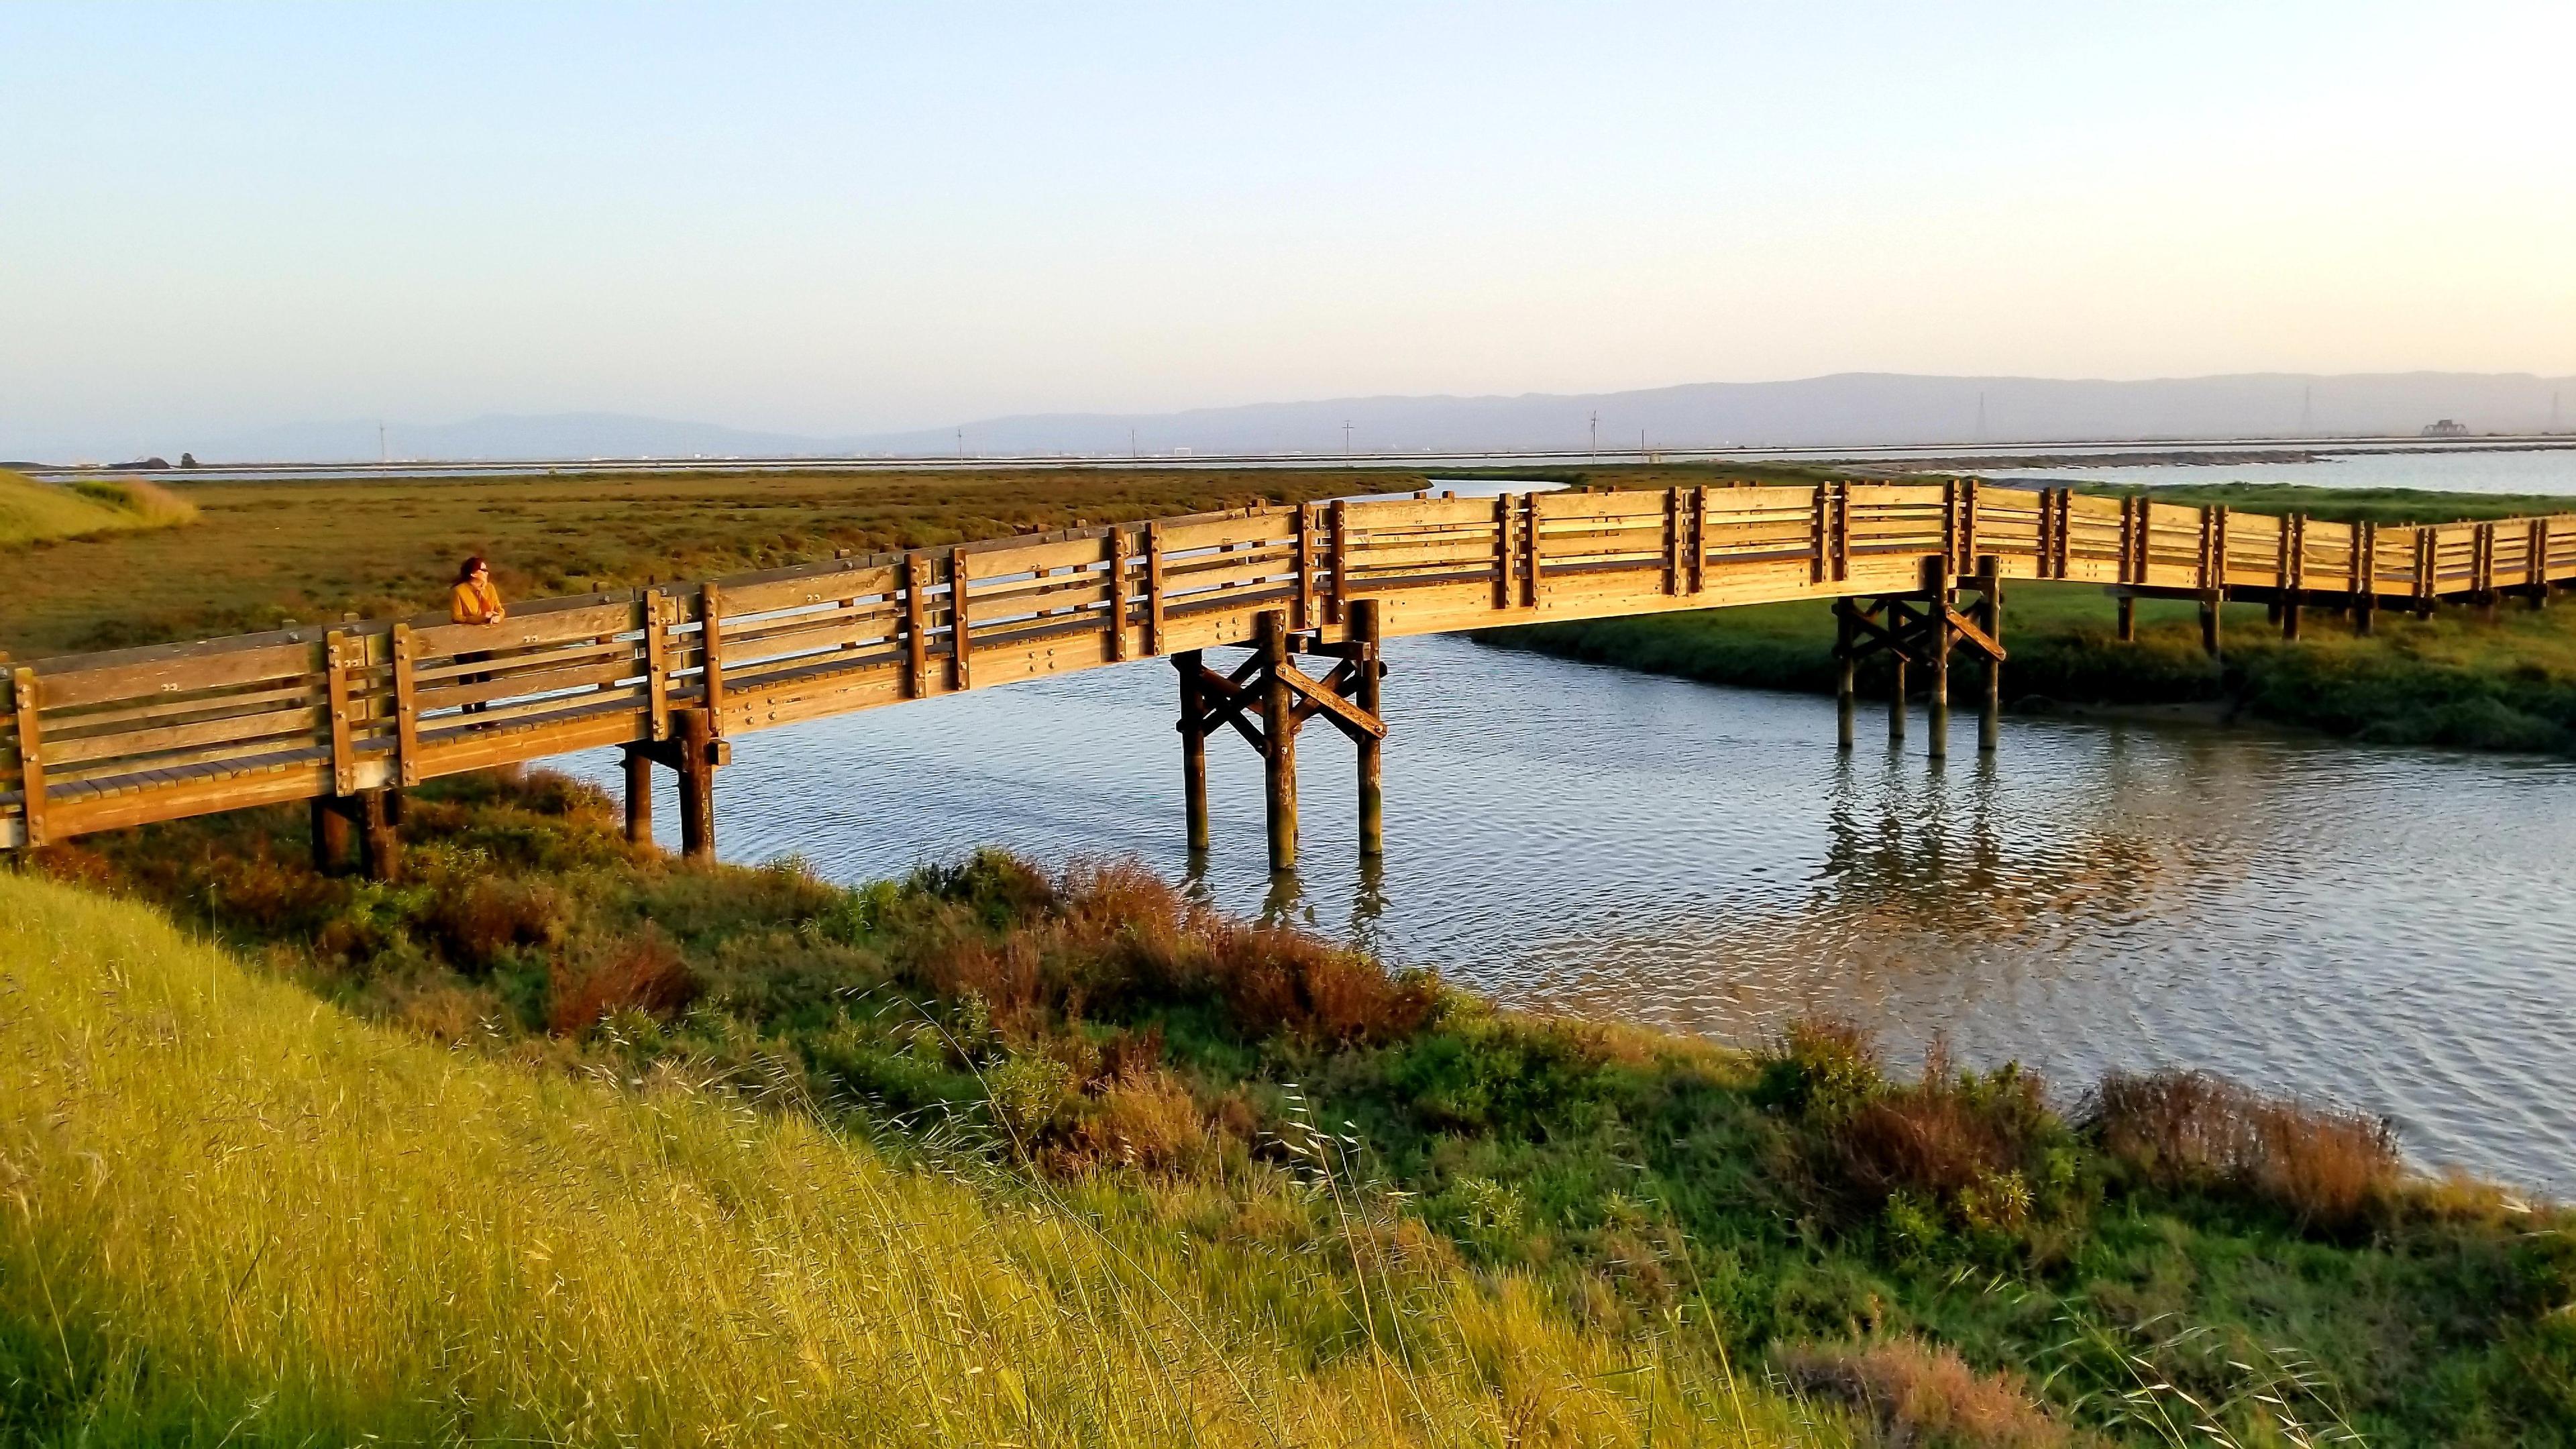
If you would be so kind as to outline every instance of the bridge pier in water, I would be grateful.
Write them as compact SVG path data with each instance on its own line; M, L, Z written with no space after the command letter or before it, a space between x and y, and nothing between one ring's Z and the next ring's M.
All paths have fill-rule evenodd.
M731 762L731 745L716 734L714 715L706 709L676 709L669 712L669 737L624 745L626 837L632 844L649 845L653 842L653 766L670 768L678 782L683 858L691 860L713 860L715 855L714 771Z
M1317 631L1292 631L1285 611L1266 611L1258 616L1252 654L1229 675L1206 666L1202 651L1186 651L1172 656L1178 679L1188 841L1191 852L1205 852L1211 845L1205 740L1215 729L1231 726L1263 756L1268 856L1273 873L1294 870L1299 853L1295 738L1306 721L1320 714L1355 741L1360 852L1368 860L1383 854L1382 744L1386 729L1382 717L1381 613L1376 599L1350 600L1346 641L1327 644ZM1320 679L1305 672L1295 661L1300 652L1337 661Z
M1837 746L1848 750L1854 745L1858 665L1862 659L1883 654L1889 669L1889 734L1891 746L1900 746L1905 738L1909 665L1922 667L1928 672L1928 757L1946 759L1949 728L1950 662L1954 646L1963 644L1983 662L1978 735L1979 751L1990 753L1999 746L2003 647L2001 642L2002 596L2000 560L1987 554L1965 581L1955 580L1947 557L1935 556L1924 561L1922 587L1916 592L1836 600ZM1956 607L1962 586L1979 595L1970 615Z

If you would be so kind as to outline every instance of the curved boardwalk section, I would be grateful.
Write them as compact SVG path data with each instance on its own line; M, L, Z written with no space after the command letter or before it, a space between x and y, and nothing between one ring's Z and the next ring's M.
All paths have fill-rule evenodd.
M1400 499L1246 510L890 554L664 587L529 602L497 626L457 626L438 618L365 622L32 661L12 668L0 726L0 848L22 848L97 830L298 799L316 800L317 835L385 830L398 788L448 774L622 744L646 803L652 765L678 771L692 846L705 847L706 782L736 736L802 720L1209 646L1264 644L1244 670L1224 677L1184 656L1184 735L1236 727L1274 756L1317 713L1359 737L1376 734L1374 637L1817 597L1915 600L1893 618L1956 620L1948 590L1975 577L2091 580L2126 592L2260 600L2370 612L2534 592L2576 577L2576 516L2425 527L2372 526L1980 485L1964 481ZM1341 659L1322 680L1288 664L1300 652Z

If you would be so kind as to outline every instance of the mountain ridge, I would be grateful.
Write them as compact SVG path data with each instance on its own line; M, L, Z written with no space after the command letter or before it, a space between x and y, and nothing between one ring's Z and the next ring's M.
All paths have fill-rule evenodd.
M1157 412L1063 412L1002 415L934 428L818 436L603 411L483 415L447 424L386 424L382 456L403 460L890 456L1285 454L1560 451L1741 447L2006 446L2025 443L2406 435L2448 418L2476 433L2560 431L2576 416L2576 376L2419 371L2357 374L2248 373L2132 380L1852 372L1773 382L1694 383L1596 393L1392 394L1213 406ZM347 462L379 459L378 423L372 419L294 423L166 447L211 462Z

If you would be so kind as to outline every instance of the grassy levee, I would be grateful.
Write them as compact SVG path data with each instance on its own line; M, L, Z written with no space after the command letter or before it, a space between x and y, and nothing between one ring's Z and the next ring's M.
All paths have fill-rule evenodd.
M800 1253L867 1263L916 1246L869 1224L933 1214L919 1279L864 1301L977 1323L998 1310L949 1294L980 1240L1121 1372L1179 1375L1136 1413L1219 1412L1236 1391L1218 1364L1285 1404L1282 1437L1389 1434L1382 1421L1443 1426L1423 1437L1531 1442L1718 1437L1742 1415L1757 1443L1803 1412L1768 1386L1847 1406L1918 1444L2317 1442L2576 1445L2576 1221L2478 1185L2411 1178L2382 1123L2277 1101L2184 1072L2113 1078L2070 1096L2010 1067L1894 1077L1850 1031L1806 1024L1765 1052L1499 1010L1291 928L1225 919L1132 864L1042 870L1002 854L850 891L772 867L696 867L626 846L597 791L537 773L424 788L409 806L400 885L315 875L297 812L277 808L98 837L38 853L42 871L155 903L373 1028L262 986L276 1023L437 1073L368 1100L344 1073L289 1073L272 1103L249 1086L261 1062L297 1052L243 1033L240 1082L129 1074L161 1116L89 1136L13 1126L10 1159L47 1164L51 1202L157 1205L96 1259L141 1294L156 1240L212 1261L188 1271L217 1341L251 1305L281 1305L260 1232L168 1224L203 1207L325 1245L335 1225L278 1218L295 1201L348 1217L348 1182L271 1192L254 1155L237 1187L264 1208L190 1197L257 1153L358 1120L349 1180L459 1195L471 1251L400 1236L387 1257L551 1325L608 1300L673 1315L662 1350L595 1352L647 1388L664 1356L767 1364L713 1318L789 1344L843 1301L807 1285ZM468 1399L551 1353L566 1364L527 1403L564 1404L588 1341L514 1338L487 1360L470 1316L397 1295L393 1316L472 1360ZM78 1057L12 1078L11 1122L85 1121L105 1077ZM159 1006L35 1033L57 1055L118 1037L190 1042ZM1096 1412L1070 1349L1046 1348L1022 1375L1051 1415ZM870 1375L913 1393L911 1359L862 1343L809 1387ZM20 1275L7 1338L42 1372L53 1320ZM934 1361L993 1389L994 1339ZM427 1358L387 1361L378 1384L444 1383ZM119 1175L118 1137L168 1175ZM412 1353L414 1328L371 1328L384 1355ZM1054 1214L1068 1201L1101 1225L1097 1239ZM137 992L93 993L91 1011L126 1011Z
M2370 637L2355 637L2336 612L2311 608L2300 641L2284 641L2262 605L2227 605L2218 660L2201 649L2196 604L2167 600L2138 601L2139 639L2118 640L2113 601L2094 585L2022 582L2006 586L2004 691L2010 707L2210 705L2219 710L2381 743L2545 752L2576 751L2576 611L2506 604L2492 624L2453 604L2427 620L2384 609ZM1482 642L1722 684L1817 693L1834 689L1833 620L1827 604L1797 603L1533 626L1480 633ZM2236 484L2156 489L2158 500L2272 509L2299 507L2320 518L2423 522L2576 510L2576 500ZM1977 663L1956 663L1954 706L1975 696ZM1863 669L1863 693L1884 697L1884 667Z
M1737 1390L1702 1354L1581 1333L1527 1284L1410 1251L1385 1221L1306 1238L1312 1204L1288 1194L1244 1207L1214 1188L1138 1195L1028 1184L969 1157L892 1159L858 1134L668 1069L618 1083L463 1054L351 1018L187 935L147 906L0 873L0 1439L10 1443L606 1442L1205 1445L1548 1442L1762 1444L1838 1439L1767 1392ZM1239 1232L1191 1230L1244 1217Z
M167 489L138 479L90 479L66 486L49 485L10 471L0 470L0 550L129 532L167 528L194 521L199 515L195 505Z

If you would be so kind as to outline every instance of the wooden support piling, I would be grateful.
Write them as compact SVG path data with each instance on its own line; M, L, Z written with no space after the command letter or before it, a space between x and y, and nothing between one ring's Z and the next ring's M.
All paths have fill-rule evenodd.
M2117 625L2117 637L2122 642L2135 642L2137 638L2137 601L2134 595L2123 593L2116 599Z
M399 836L396 827L398 812L394 792L386 789L371 789L360 793L352 802L356 819L361 873L369 880L384 883L397 882L401 877Z
M1297 861L1298 835L1294 702L1292 690L1282 672L1290 666L1287 620L1281 611L1271 610L1259 614L1256 639L1264 674L1262 700L1265 767L1265 796L1270 866L1274 874L1294 870Z
M715 857L714 771L717 761L717 742L711 712L702 708L679 711L675 720L678 748L676 761L681 813L683 858L693 861L712 861Z
M633 745L627 745L623 755L625 838L631 845L650 846L653 842L653 761L649 754Z
M1206 852L1211 848L1206 741L1203 713L1205 706L1201 685L1203 652L1192 649L1172 656L1178 678L1180 719L1178 728L1182 743L1187 848L1193 852Z
M353 822L341 807L341 797L321 794L310 801L310 845L313 869L318 873L327 876L345 873L353 849Z
M1949 683L1952 631L1946 620L1952 604L1950 560L1947 555L1927 560L1924 572L1924 590L1932 623L1930 630L1931 675L1927 713L1928 757L1936 762L1946 759L1949 724Z
M1355 705L1370 718L1383 721L1380 601L1373 599L1355 600L1351 612L1351 642L1358 648L1350 661L1356 670ZM1356 736L1359 852L1366 859L1384 854L1382 775L1383 738L1365 733Z
M1856 697L1856 661L1853 653L1855 630L1853 616L1855 606L1846 598L1837 598L1832 606L1836 622L1835 658L1837 667L1837 742L1840 749L1848 751L1855 747Z
M1989 638L2000 645L2003 637L2001 559L1988 553L1977 558L1977 575L1980 592L1977 618L1980 626ZM1983 663L1983 697L1980 709L1978 743L1981 754L1992 755L1999 748L2003 661L1989 656Z
M1902 654L1890 652L1890 680L1888 733L1891 746L1902 745L1906 732L1907 662Z
M2206 654L2213 658L2222 657L2221 621L2223 606L2223 594L2215 591L2202 594L2199 604L2199 623L2202 646Z

